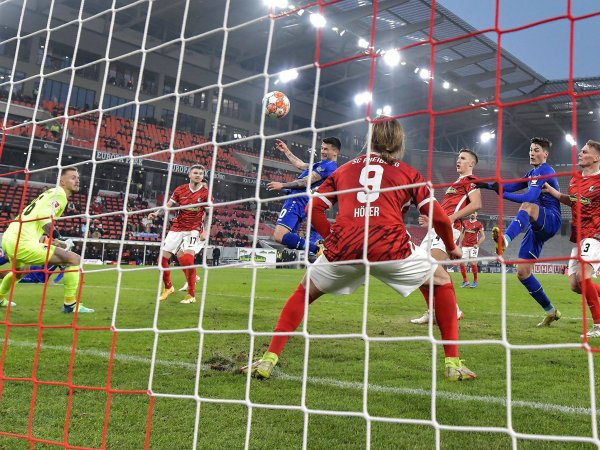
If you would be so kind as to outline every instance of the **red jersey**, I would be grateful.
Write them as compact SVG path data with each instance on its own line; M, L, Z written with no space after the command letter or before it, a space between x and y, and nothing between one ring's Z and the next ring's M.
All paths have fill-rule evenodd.
M378 155L370 155L368 168L366 164L367 156L363 155L343 165L330 175L318 189L318 194L325 194L352 189L356 190L352 192L316 197L315 202L321 201L329 205L339 203L337 218L325 240L325 255L329 261L338 261L362 259L365 242L365 219L369 217L367 257L370 261L383 261L403 259L411 255L413 247L403 221L403 214L412 202L419 208L430 201L431 193L422 176L416 169L400 161L396 161L393 165L387 164ZM380 192L379 189L418 184L423 183L419 186ZM375 190L375 192L355 191L366 187Z
M592 238L600 240L600 173L586 176L581 174L571 178L569 185L568 192L571 201L572 217L572 230L570 240L575 243L587 238ZM577 237L577 224L580 224L580 235ZM581 211L581 217L579 217L579 208ZM580 206L576 203L580 200Z
M479 188L477 188L474 183L477 178L473 175L469 175L467 176L459 177L452 185L448 187L441 203L441 207L446 213L449 216L462 209L470 203L469 193ZM461 220L456 220L453 225L455 229L461 229Z
M464 234L463 238L462 247L473 247L478 244L479 238L479 233L483 228L483 224L476 219L473 223L469 220L465 220L463 223L463 228Z
M192 191L189 183L187 184L178 186L173 192L170 201L176 202L177 206L196 205L192 207L178 210L178 213L171 226L169 231L192 231L197 230L202 231L203 227L203 222L205 211L205 206L200 206L196 204L208 202L209 194L207 187L202 184L196 191Z

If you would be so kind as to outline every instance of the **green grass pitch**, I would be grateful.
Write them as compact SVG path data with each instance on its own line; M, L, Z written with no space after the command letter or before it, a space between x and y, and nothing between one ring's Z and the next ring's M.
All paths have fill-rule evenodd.
M69 326L74 318L60 313L62 286L48 285L44 308L40 309L43 285L18 285L8 322L2 309L2 394L0 401L0 449L30 449L79 448L143 449L179 449L204 448L298 449L335 449L390 448L432 449L439 438L442 448L535 449L597 448L589 440L594 436L589 364L598 372L597 357L581 348L583 327L581 297L570 292L566 276L539 276L541 282L564 317L549 328L535 328L544 314L512 274L507 274L505 329L503 333L502 276L482 274L477 289L455 289L466 318L460 322L461 357L479 376L474 382L452 383L444 381L442 347L428 340L429 327L409 324L409 319L423 313L425 305L419 292L404 299L376 280L371 278L367 308L364 304L364 288L349 296L323 296L310 307L306 329L316 338L293 337L284 351L274 378L264 381L250 380L237 372L246 363L252 340L247 327L259 333L271 332L284 302L303 275L303 270L222 268L208 271L205 304L181 305L182 293L175 293L157 308L158 274L157 269L110 271L87 268L82 303L96 309L96 314L79 316L77 332ZM531 435L579 436L589 441L533 440ZM254 357L264 353L270 337L261 334L254 338ZM172 273L176 288L183 284L183 274L178 269ZM198 283L198 299L201 295L204 279ZM453 274L456 287L461 275ZM440 338L436 327L432 336Z

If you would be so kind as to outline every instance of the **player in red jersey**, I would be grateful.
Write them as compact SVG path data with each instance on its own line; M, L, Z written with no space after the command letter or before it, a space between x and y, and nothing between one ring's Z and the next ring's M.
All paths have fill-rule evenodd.
M306 298L309 305L325 293L351 294L365 281L365 258L370 262L369 273L385 283L405 297L420 287L428 293L429 281L432 277L435 309L442 339L451 342L444 345L446 378L451 381L474 379L476 375L463 365L458 356L458 322L456 316L456 301L450 277L442 267L431 263L426 251L412 243L403 221L403 214L412 202L422 214L432 214L433 226L447 247L449 256L457 260L463 254L454 244L451 225L447 216L433 197L423 177L412 167L400 161L404 150L404 131L397 121L379 116L371 127L371 154L358 157L339 168L320 186L312 203L312 224L324 238L324 251L287 301L280 315L268 350L261 359L241 370L261 378L269 378L289 337L289 333L297 329L304 316ZM338 202L338 213L334 224L330 225L324 211ZM369 239L365 247L365 233Z
M478 157L475 152L466 148L462 148L458 155L456 166L459 177L446 191L442 201L441 206L453 225L454 243L458 240L462 228L461 219L479 210L482 206L480 190L475 185L476 178L473 174L474 168L478 162ZM433 229L428 232L420 247L428 250L437 261L448 260L448 253L444 243L437 235ZM430 316L429 297L425 296L425 301L428 307L423 316L409 320L415 324L428 324ZM429 227L428 218L422 214L419 218L419 224L424 227ZM463 318L464 314L457 305L457 316L459 320Z
M572 231L570 240L577 245L572 250L568 268L570 287L576 293L583 294L590 309L594 324L591 330L580 337L595 338L600 338L600 305L599 300L600 286L592 282L592 278L600 267L600 142L589 140L580 151L578 157L578 163L583 171L572 177L569 184L568 194L563 194L547 183L543 186L543 191L551 195L562 203L571 207L572 213Z
M481 245L485 240L485 234L482 223L477 220L477 213L473 213L469 216L469 220L463 221L463 226L458 244L462 249L462 259L476 259ZM477 278L478 274L477 263L474 261L470 263L473 275L473 281L470 287L475 289L477 286ZM460 266L463 282L460 287L463 288L469 286L465 263L461 263Z
M164 285L160 300L164 301L175 290L171 281L169 263L171 257L176 254L185 274L188 287L186 297L180 302L186 304L195 303L196 268L194 267L194 255L203 248L207 238L208 222L208 215L206 211L209 195L208 189L203 181L205 172L204 165L193 165L189 170L190 183L176 187L166 206L167 208L191 206L177 210L177 215L171 226L163 243L160 264L164 270L162 276ZM149 218L153 220L161 215L165 211L162 209L149 214Z

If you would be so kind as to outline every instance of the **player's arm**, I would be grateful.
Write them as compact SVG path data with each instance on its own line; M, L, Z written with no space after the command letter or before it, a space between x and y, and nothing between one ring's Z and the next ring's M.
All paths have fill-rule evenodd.
M476 247L481 247L481 246L486 239L486 236L484 231L483 228L479 230L478 234L479 236L478 241L476 245Z
M314 171L307 176L303 178L295 180L291 182L284 183L278 182L270 182L267 186L267 190L272 191L272 190L293 189L299 189L306 188L307 185L311 185L317 182L323 178L315 171Z
M546 193L557 199L559 202L568 206L572 206L574 204L571 200L569 195L562 193L547 183L544 183L542 190L543 193Z
M72 249L74 245L74 241L69 238L63 238L58 231L56 225L52 226L52 222L49 222L45 224L42 227L47 237L48 236L52 236L52 238L47 238L43 237L39 240L46 244L51 243L51 245L62 248L68 251Z
M200 235L200 240L206 240L208 236L209 218L209 214L207 210L209 208L205 207L204 210L204 215L202 223L202 231Z
M521 194L516 194L509 192L503 192L503 198L517 203L532 202L536 201L542 194L542 188L545 183L545 180L534 179L531 182L527 191ZM554 169L547 165L542 165L537 171L536 176L555 175Z
M315 196L312 200L311 219L311 225L324 239L331 233L331 225L325 214L325 211L332 207L337 201L337 196L333 195L325 195L336 191L334 177L328 177L326 181L321 185L317 191L320 195ZM311 204L310 201L306 208L306 212L308 215L308 209Z
M527 182L517 182L515 183L506 183L502 185L503 192L515 192L527 188ZM483 189L493 190L498 194L500 186L498 182L476 182L475 184L478 188Z
M307 169L309 166L309 164L304 162L299 158L294 155L283 141L277 138L275 142L275 147L288 158L292 165L298 169L303 170Z
M158 210L153 212L148 215L149 219L153 220L163 215L164 213L164 209L160 209ZM170 198L166 205L167 208L171 208L178 205L178 204L175 200L171 199Z

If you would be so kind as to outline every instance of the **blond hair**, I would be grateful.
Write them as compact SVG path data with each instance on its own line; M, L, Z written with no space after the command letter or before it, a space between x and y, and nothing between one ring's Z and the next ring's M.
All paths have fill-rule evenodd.
M388 164L392 164L395 159L402 159L404 152L404 130L398 121L385 116L377 116L372 126L371 135L371 149L380 154L381 159Z
M592 140L588 140L586 144L589 147L591 147L599 153L600 153L600 142Z

